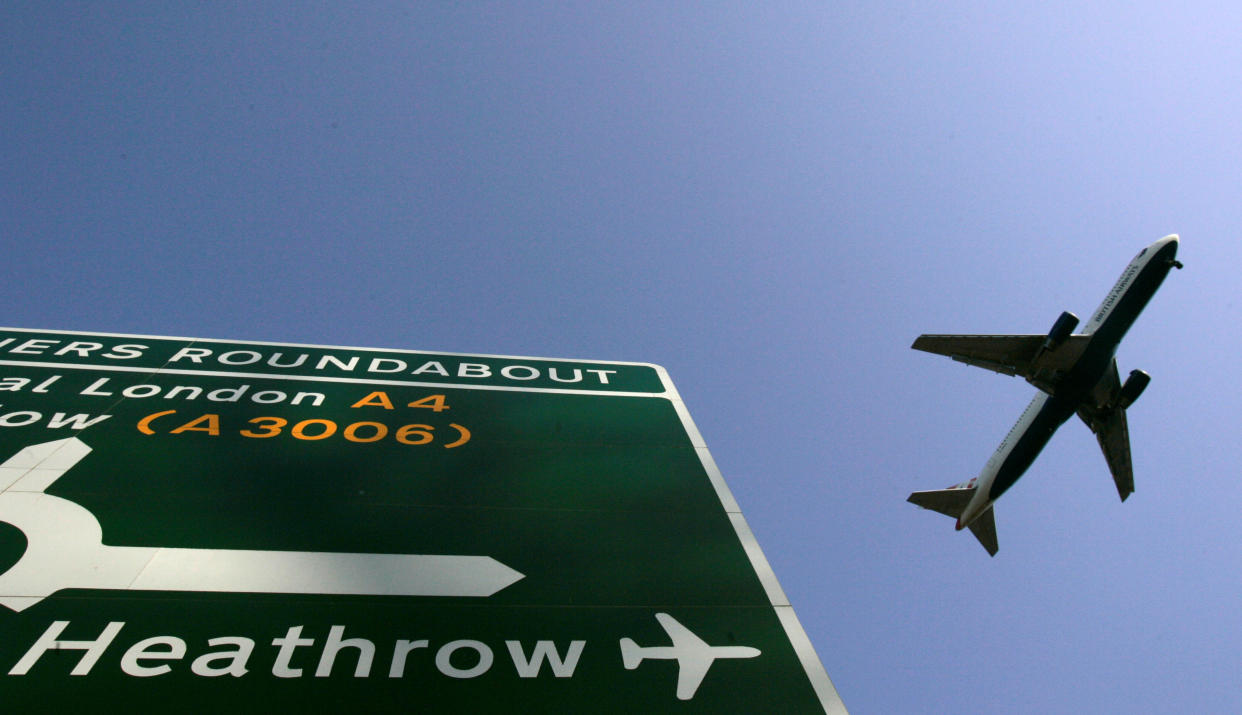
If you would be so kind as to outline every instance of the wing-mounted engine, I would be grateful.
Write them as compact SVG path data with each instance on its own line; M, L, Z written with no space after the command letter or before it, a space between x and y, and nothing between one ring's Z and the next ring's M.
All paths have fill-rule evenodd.
M1147 387L1151 379L1150 375L1144 371L1136 369L1130 373L1118 394L1116 406L1122 410L1126 409L1132 405Z
M1065 311L1058 317L1041 346L1041 352L1051 352L1065 342L1079 322L1079 318L1072 312Z
M1079 351L1063 351L1074 352L1073 356L1054 353L1072 337L1074 328L1079 324L1079 318L1072 312L1064 311L1057 319L1031 359L1026 376L1028 381L1039 389L1049 394L1053 393L1056 385L1064 371L1072 365ZM1071 359L1062 361L1062 357Z

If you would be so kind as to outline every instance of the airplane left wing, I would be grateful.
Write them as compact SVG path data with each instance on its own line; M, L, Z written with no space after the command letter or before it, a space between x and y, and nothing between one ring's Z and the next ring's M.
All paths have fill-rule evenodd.
M1134 480L1127 421L1125 410L1116 408L1110 416L1095 429L1097 440L1103 452L1122 502L1134 491Z
M936 335L926 334L918 337L911 347L914 349L947 356L957 361L991 370L1002 374L1021 376L1042 389L1056 373L1068 370L1076 363L1091 336L1086 335L1070 335L1052 350L1043 350L1048 335Z
M1112 475L1120 497L1123 502L1134 490L1133 472L1127 419L1125 409L1120 407L1108 408L1122 390L1115 360L1093 395L1094 405L1084 404L1077 411L1079 416L1095 434Z
M686 700L692 698L713 663L709 645L667 613L657 613L656 618L669 636L674 648L683 652L678 656L679 672L676 693L678 699Z

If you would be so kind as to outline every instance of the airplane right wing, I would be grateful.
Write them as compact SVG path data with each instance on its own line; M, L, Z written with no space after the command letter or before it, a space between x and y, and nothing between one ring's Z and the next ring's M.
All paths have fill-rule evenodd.
M911 348L947 356L957 361L991 370L1003 374L1021 376L1039 387L1050 382L1057 373L1070 369L1078 359L1090 338L1090 335L1070 335L1052 350L1042 350L1048 335L936 335L927 334L917 337Z
M1122 502L1134 491L1134 483L1128 425L1125 408L1107 408L1122 390L1115 360L1097 388L1091 404L1081 405L1077 411L1079 416L1095 434L1106 460Z

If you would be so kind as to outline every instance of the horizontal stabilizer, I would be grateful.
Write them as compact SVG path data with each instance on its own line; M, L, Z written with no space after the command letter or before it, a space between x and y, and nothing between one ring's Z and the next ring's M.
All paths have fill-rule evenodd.
M998 543L994 518L993 507L989 508L973 521L968 527L980 543L988 552L990 556L994 556L998 551Z
M908 502L956 519L960 517L974 493L974 489L964 488L951 488L942 490L915 492L908 497Z
M948 489L918 492L912 493L908 498L909 502L955 519L959 519L975 493L976 488L953 487ZM968 525L970 530L992 557L998 552L998 543L992 506L985 510Z
M644 658L642 654L642 648L637 645L635 641L629 638L622 638L620 641L620 648L622 655L623 665L626 670L635 670Z

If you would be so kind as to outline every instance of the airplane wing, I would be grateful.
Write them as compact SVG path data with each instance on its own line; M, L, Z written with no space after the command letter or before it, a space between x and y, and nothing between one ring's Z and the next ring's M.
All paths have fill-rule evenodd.
M1047 339L1048 335L936 335L926 334L918 337L911 347L914 349L947 356L957 361L991 370L1003 374L1021 376L1037 386L1049 383L1057 373L1070 369L1080 356L1091 336L1085 335L1071 335L1053 350L1045 351L1041 349Z
M1115 360L1096 389L1091 404L1083 404L1077 411L1079 416L1095 434L1112 475L1120 497L1123 502L1134 490L1133 472L1127 419L1124 408L1107 408L1121 390L1121 386Z
M713 658L706 657L684 657L679 659L679 675L676 690L676 697L681 700L688 700L692 698L713 663Z
M679 667L679 674L676 692L678 698L684 700L691 698L708 672L714 660L710 653L710 646L691 631L666 613L657 613L656 618L672 640L673 648L679 651L677 659Z

